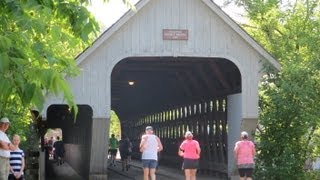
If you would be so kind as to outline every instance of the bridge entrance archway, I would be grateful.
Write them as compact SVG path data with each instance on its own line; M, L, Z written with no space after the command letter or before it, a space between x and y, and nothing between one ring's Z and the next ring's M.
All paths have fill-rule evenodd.
M78 105L78 113L76 117L74 117L74 114L67 105L61 104L54 104L49 106L47 112L45 128L50 129L61 129L64 144L65 152L65 161L69 163L72 168L83 177L89 177L89 168L90 164L88 162L90 161L92 134L92 108L87 105Z
M139 158L140 154L138 147L141 135L144 131L145 126L150 125L154 126L155 132L162 140L165 149L161 155L160 163L177 167L181 165L180 160L181 158L177 156L177 151L186 130L192 131L195 137L200 143L202 150L200 164L200 172L227 177L228 173L228 137L228 130L241 119L241 107L228 106L228 97L235 95L240 96L241 90L241 75L239 70L235 64L227 59L219 58L185 57L130 57L122 60L114 67L111 78L111 106L117 113L122 125L122 132L129 136L134 145L133 152L134 157ZM228 118L228 111L232 114L236 114L238 117L231 115L232 118Z

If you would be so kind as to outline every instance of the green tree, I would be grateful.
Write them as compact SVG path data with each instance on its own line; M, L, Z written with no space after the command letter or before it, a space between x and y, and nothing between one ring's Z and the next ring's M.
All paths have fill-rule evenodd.
M78 1L40 1L36 0L24 1L12 1L0 0L0 7L1 18L0 29L0 53L1 61L0 68L1 76L0 81L1 101L0 106L1 114L5 114L6 108L11 107L10 99L20 102L22 106L28 107L33 106L42 109L44 97L47 93L53 93L57 95L62 92L66 101L70 105L74 105L72 94L65 80L65 76L72 76L77 75L79 71L73 58L90 43L89 37L92 32L96 32L100 29L93 17L84 6L84 2Z
M113 134L117 136L120 136L121 134L121 126L120 121L117 115L114 111L111 111L111 115L110 126L109 135L110 137L112 133Z
M280 61L282 68L280 72L276 73L268 68L266 68L266 75L261 82L260 89L260 95L261 99L260 104L261 111L259 121L261 130L257 137L259 143L256 175L258 179L293 180L298 179L307 179L304 169L304 165L307 158L312 156L314 144L314 132L319 128L320 112L318 108L320 104L320 61L319 56L320 48L319 44L320 40L320 4L319 0L276 1L272 0L261 1L253 0L235 0L234 2L245 9L248 19L248 23L242 25L249 33Z
M86 47L90 46L99 31L99 25L93 16L86 8L90 0L0 0L0 93L0 116L7 116L14 122L9 130L12 133L25 134L30 130L26 129L31 120L30 109L36 108L40 111L42 110L45 97L48 93L51 93L64 98L65 102L77 112L72 93L65 77L73 77L79 74L79 70L74 59L76 55L83 51ZM127 0L122 1L128 4Z
M0 116L7 116L14 122L10 131L22 134L21 129L25 129L26 124L30 121L30 116L29 109L34 107L41 111L46 93L52 93L56 95L62 95L68 104L74 107L76 113L77 111L71 91L65 79L66 76L74 76L80 73L73 58L87 46L90 45L90 38L94 32L98 32L99 26L85 7L86 1L78 1L72 0L68 1L38 0L19 1L11 0L0 0L0 93Z

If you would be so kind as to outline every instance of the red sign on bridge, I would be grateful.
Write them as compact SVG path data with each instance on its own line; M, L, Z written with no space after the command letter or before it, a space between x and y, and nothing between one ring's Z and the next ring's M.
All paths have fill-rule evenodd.
M163 40L188 40L188 30L172 29L163 29Z

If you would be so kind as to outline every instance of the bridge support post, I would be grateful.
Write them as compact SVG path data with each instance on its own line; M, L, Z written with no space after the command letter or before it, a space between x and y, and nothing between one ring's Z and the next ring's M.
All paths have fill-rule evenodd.
M40 149L39 164L39 179L45 179L46 175L45 170L46 164L45 160L46 162L45 157L45 151L41 151Z
M228 177L238 177L237 174L238 174L236 168L233 150L234 148L235 143L239 140L240 130L241 132L242 112L242 94L240 93L238 94L234 94L227 97L227 106L228 112L227 110L228 132Z
M106 155L107 149L107 139L108 137L107 130L110 118L94 118L92 122L92 132L91 149L90 166L89 175L89 179L92 180L106 180L107 178L107 159Z
M241 93L237 94L235 94L227 96L228 102L227 101L228 108L227 106L228 112L227 116L228 118L228 171L228 176L229 176L231 180L237 180L240 178L239 177L233 151L235 143L239 140L240 140L240 135L241 131L246 131L250 134L249 135L251 139L255 131L257 126L258 118L252 117L254 118L249 118L243 117L242 112L242 98L243 98Z
M247 131L249 135L250 138L254 138L253 137L252 134L253 136L257 127L258 119L259 118L243 118L241 126L241 131ZM254 139L251 139L252 140Z

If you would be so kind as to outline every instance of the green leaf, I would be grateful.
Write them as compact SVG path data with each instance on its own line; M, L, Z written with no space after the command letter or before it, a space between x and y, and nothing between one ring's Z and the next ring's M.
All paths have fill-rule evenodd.
M37 69L35 72L37 73L34 75L38 75L40 77L41 81L41 83L45 89L51 89L53 81L53 71L49 69L45 70L45 71Z
M0 52L4 50L9 49L10 46L11 48L12 44L12 43L10 39L4 36L0 35Z
M34 83L29 84L28 82L27 85L26 83L23 90L22 99L21 98L23 105L28 106L26 105L30 104L35 92L36 86Z
M45 100L45 98L41 89L40 88L36 88L34 94L34 96L32 98L32 104L33 104L37 107L40 112L42 111L44 102Z
M4 52L5 53L0 53L0 72L2 72L2 73L8 70L9 70L9 66L10 62L9 59L8 54Z
M10 94L12 89L12 85L9 80L2 78L0 78L0 88L1 96L0 94L1 99L5 102L8 98Z

